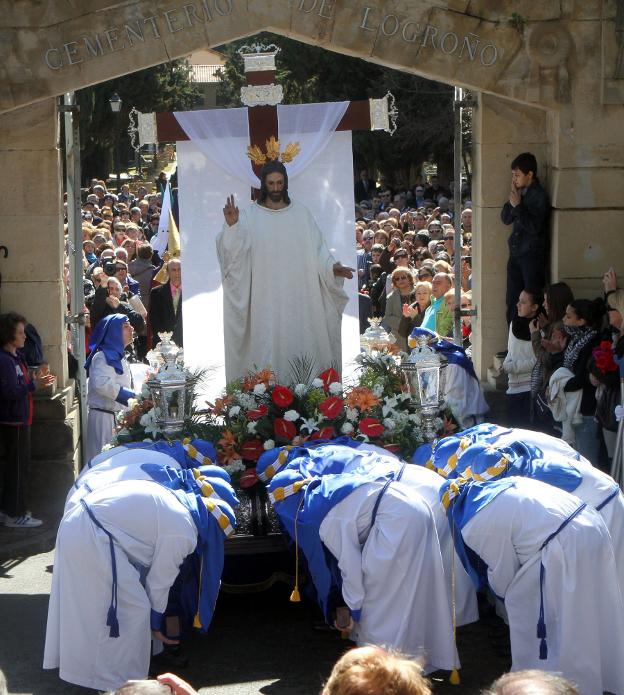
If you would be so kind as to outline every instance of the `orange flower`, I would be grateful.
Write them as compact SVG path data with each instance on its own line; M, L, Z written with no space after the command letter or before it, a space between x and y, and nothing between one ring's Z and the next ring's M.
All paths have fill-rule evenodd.
M237 444L237 440L234 434L229 430L224 430L221 438L218 443L219 447L224 449L229 448L234 448Z
M242 386L242 390L246 392L252 391L255 386L261 383L268 387L271 382L275 384L276 376L270 369L264 369L255 373L251 373L243 379Z
M242 459L241 455L238 451L236 447L238 443L234 434L230 430L225 430L220 440L219 440L217 448L218 460L221 465L226 465L231 462L238 459Z
M215 403L211 408L212 414L217 415L222 415L233 402L235 398L231 395L227 395L222 398L216 398ZM208 405L212 405L209 402Z
M349 408L358 408L362 413L370 410L379 404L379 400L369 388L365 387L354 387L347 395L345 399L346 403Z

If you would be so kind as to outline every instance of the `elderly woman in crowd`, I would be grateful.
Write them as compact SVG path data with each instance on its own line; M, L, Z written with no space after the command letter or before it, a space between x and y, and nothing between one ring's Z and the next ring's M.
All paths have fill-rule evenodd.
M402 305L402 311L403 315L398 330L399 335L407 340L413 328L420 326L424 318L425 311L431 303L432 290L432 286L430 282L418 281L415 285L414 293L416 301L409 305Z
M397 339L397 344L400 349L406 352L408 351L407 338L399 334L399 328L403 315L403 305L410 305L415 301L414 286L414 278L409 268L405 267L398 267L392 273L391 277L392 291L387 295L386 306L383 323L387 330L391 331Z

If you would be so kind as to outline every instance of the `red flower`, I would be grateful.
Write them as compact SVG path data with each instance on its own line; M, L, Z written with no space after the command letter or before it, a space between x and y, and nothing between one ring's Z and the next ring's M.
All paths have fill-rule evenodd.
M326 399L320 404L319 408L324 417L331 419L338 417L342 410L344 404L343 399L337 396L333 396Z
M241 475L239 479L239 483L241 488L246 489L251 487L259 481L255 468L247 468Z
M264 451L263 444L261 440L258 439L248 440L249 441L244 442L241 448L241 454L244 459L252 461L256 461Z
M392 443L387 443L382 447L384 448L390 452L394 454L398 454L400 451L400 447L398 444Z
M274 422L274 431L276 436L280 438L285 440L290 441L296 436L297 432L295 425L293 423L282 418L276 418Z
M272 392L272 399L275 404L276 405L281 408L286 408L291 405L294 399L293 393L287 387L280 385L276 385Z
M360 419L359 426L359 431L363 434L370 437L380 437L384 433L385 429L384 427L378 419L370 417Z
M327 392L330 384L336 382L340 382L340 376L335 369L330 368L320 373L319 377L323 382L323 389Z
M310 440L325 439L332 439L335 435L333 427L328 426L316 431L310 436Z
M246 414L249 419L253 420L257 420L264 416L268 413L268 407L263 404L259 405L257 409L253 409L249 410Z

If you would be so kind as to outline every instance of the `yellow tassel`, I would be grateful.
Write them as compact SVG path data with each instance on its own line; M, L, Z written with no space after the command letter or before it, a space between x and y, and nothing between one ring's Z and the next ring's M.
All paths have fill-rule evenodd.
M193 627L196 628L201 629L202 625L199 617L199 613L196 613L196 614L193 621Z
M453 669L449 678L449 682L453 685L459 685L460 683L460 678L459 673L457 669Z
M296 585L291 594L290 599L291 602L300 602L301 600L299 591L297 586Z

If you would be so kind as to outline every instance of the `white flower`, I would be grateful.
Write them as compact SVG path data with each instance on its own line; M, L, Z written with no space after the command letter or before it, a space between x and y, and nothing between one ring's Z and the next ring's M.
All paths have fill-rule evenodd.
M304 418L301 426L301 430L306 429L307 433L311 433L319 428L317 426L318 422L313 416L312 418L306 419Z
M382 415L385 417L392 413L394 409L398 404L398 398L393 396L394 397L388 397L384 399L384 404L382 407Z
M237 391L234 395L235 401L237 405L241 406L245 411L256 408L256 401L253 395Z
M292 409L287 411L284 414L284 419L287 421L292 422L296 422L300 417L300 415L296 410Z
M253 393L256 395L263 395L266 391L266 387L264 383L260 383L255 385L253 389Z
M372 387L372 391L374 395L378 398L382 396L383 392L383 385L381 384L377 384Z
M250 421L247 425L247 432L251 434L255 434L256 432L257 422L253 421Z
M263 446L264 450L267 451L272 449L275 448L275 441L272 439L268 439L264 441Z
M335 395L341 394L343 389L342 383L340 382L332 382L329 386L329 390L330 394Z
M107 451L115 447L115 446L112 442L104 445L101 450L102 453ZM114 439L116 438L115 436Z
M420 414L416 413L413 413L408 416L410 421L418 424L421 422L421 418Z
M346 408L346 419L353 422L357 420L358 416L358 412L356 408Z
M307 385L300 383L294 386L294 392L296 396L301 398L302 397L307 394L308 389Z
M136 398L129 398L128 401L127 407L128 409L132 409L139 404L139 400Z
M341 432L346 435L347 435L351 434L354 430L354 428L352 424L348 422L346 422L342 425L341 430Z
M240 459L232 461L233 462L223 467L227 473L231 475L237 472L245 471L245 466Z
M146 398L150 397L150 392L149 388L146 383L143 383L142 387L141 388L141 397L145 399Z
M384 418L386 419L383 419L382 423L386 429L390 431L395 429L395 422L393 419L389 418Z
M144 428L146 435L154 435L160 433L160 428L156 422L158 415L156 408L151 408L148 412L141 416L139 423Z
M230 417L234 417L238 416L241 410L240 406L234 405L236 406L233 406L229 409L228 414Z
M398 396L403 402L411 399L411 396L409 392L403 392Z
M318 378L315 378L312 382L312 384L311 384L313 388L323 388L323 384L324 385L322 380Z

